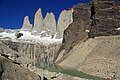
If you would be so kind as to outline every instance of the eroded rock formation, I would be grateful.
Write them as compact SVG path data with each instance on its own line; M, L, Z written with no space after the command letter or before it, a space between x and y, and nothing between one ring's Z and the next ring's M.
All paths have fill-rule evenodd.
M120 3L115 1L116 0L91 0L93 1L89 4L91 5L85 4L78 4L78 5L73 7L74 10L73 15L73 23L69 25L69 27L65 30L63 40L63 44L60 50L59 57L58 57L56 62L62 66L72 67L89 74L106 78L113 80L118 80L120 79L119 68L120 70L119 61L120 56L116 56L120 54L119 47L120 31L119 26L120 28Z
M90 20L91 14L90 5L84 4L79 4L73 7L74 10L73 15L73 23L70 24L68 28L64 31L63 42L62 46L60 50L61 53L59 54L63 54L63 56L69 52L78 42L86 38L87 38L87 34L89 34L85 31L88 29L89 29L90 25Z
M21 29L21 30L30 31L32 30L32 24L30 24L29 17L27 15L24 19L23 25Z
M38 43L40 44L36 44L21 42L14 42L7 40L8 41L3 41L4 43L5 44L11 48L11 49L23 54L27 55L27 58L28 56L31 60L32 61L31 64L38 67L47 68L52 68L53 67L54 69L54 62L53 64L54 57L55 57L57 52L59 49L61 45L61 43L52 43L48 45L45 45L41 43L42 44Z
M73 23L69 25L69 27L65 30L63 38L63 44L60 51L64 50L64 53L68 53L74 46L75 45L80 41L82 42L84 40L91 37L102 36L119 35L120 33L119 27L120 27L119 21L120 21L119 17L120 11L119 12L120 8L119 2L115 2L115 0L109 0L111 1L105 0L93 0L90 5L86 4L79 4L73 7L74 10L73 15Z
M58 21L57 28L58 38L62 38L63 36L64 30L68 28L67 27L73 22L73 9L69 9L71 10L63 10L60 15Z
M56 22L55 17L53 13L47 13L47 14L44 20L44 25L45 31L51 31L54 35L56 32Z
M42 13L41 9L38 9L38 10L35 15L34 19L34 23L33 32L40 32L44 30L44 26Z
M120 27L120 16L119 18L120 10L119 12L120 8L120 3L115 1L116 0L93 0L91 8L91 13L92 11L91 15L92 23L91 22L91 27L89 35L89 37L102 36L118 35L120 34L120 30L118 30L116 29Z

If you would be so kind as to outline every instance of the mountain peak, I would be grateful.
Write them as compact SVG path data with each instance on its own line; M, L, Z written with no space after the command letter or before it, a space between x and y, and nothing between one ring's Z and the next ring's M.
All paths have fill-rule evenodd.
M24 19L23 25L21 29L22 30L26 30L31 31L32 27L31 23L30 25L29 17L27 16L25 16Z

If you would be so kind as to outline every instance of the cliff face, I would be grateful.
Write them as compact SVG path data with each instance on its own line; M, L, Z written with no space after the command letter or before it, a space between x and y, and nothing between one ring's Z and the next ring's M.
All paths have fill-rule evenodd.
M120 33L120 3L115 1L116 0L92 0L90 4L78 4L78 5L73 7L74 10L73 15L73 23L69 25L69 27L65 30L63 39L63 43L61 48L59 52L59 55L56 61L60 66L72 67L78 69L76 70L82 71L91 75L98 76L111 79L112 80L119 80L120 78L120 71L119 60L120 56L119 55L120 53L119 48L120 50L118 43L119 45Z
M89 35L89 37L102 36L118 35L120 34L120 31L118 30L117 30L120 26L120 18L119 14L120 16L120 10L119 12L120 8L120 4L119 2L115 2L115 0L93 0L91 10L92 14L91 12L91 21L92 19L91 27Z
M58 21L57 28L58 38L63 38L63 34L65 29L67 29L69 25L73 22L73 9L69 10L63 10L60 14Z
M43 22L43 18L41 9L38 9L38 10L35 15L34 19L34 23L33 32L41 32L43 30L44 26Z
M32 24L30 24L29 17L27 15L24 19L23 25L21 29L21 30L25 30L30 31L32 30Z
M89 5L87 4L79 4L73 7L74 12L73 13L73 23L70 24L68 28L64 31L63 42L62 46L59 52L59 53L61 52L65 54L69 52L80 40L81 42L87 40L87 38L95 37L99 36L103 36L118 35L120 34L120 30L119 29L120 25L119 21L120 23L119 13L120 15L120 4L119 2L115 2L115 0L109 0L111 1L105 0L93 0Z
M53 61L55 56L56 56L57 52L59 49L61 45L61 43L54 43L47 45L40 44L36 44L21 42L14 42L10 41L6 40L8 41L3 41L5 45L9 46L11 49L20 53L27 55L27 57L29 57L30 58L32 62L31 63L32 65L44 68L47 68L52 67L50 68L54 67Z
M56 32L56 22L55 17L53 13L47 13L46 17L44 19L44 23L45 31L51 31L51 33L55 34Z
M61 52L63 53L59 53L64 55L67 54L74 46L75 45L81 40L82 40L87 37L87 32L85 31L89 28L90 24L90 15L91 17L90 5L84 4L79 4L73 7L74 12L73 13L73 23L70 24L68 28L64 31L63 42L62 46L60 50L60 52Z

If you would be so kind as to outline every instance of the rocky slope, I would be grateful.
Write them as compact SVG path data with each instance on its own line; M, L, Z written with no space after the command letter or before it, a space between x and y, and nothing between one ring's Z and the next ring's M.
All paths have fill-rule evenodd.
M120 45L119 47L120 40L120 36L110 36L108 37L99 37L93 38L95 39L90 38L86 41L81 42L74 47L68 54L65 58L60 61L59 60L59 65L62 66L64 66L74 68L80 71L82 71L89 74L102 77L107 78L115 79L119 80L120 78L119 79L120 73L119 75L120 67L119 65L120 61L119 63L120 59L119 61L120 55L119 57L120 51L119 49Z
M84 40L82 39L87 38L87 34L89 34L85 31L89 28L90 24L90 15L91 17L90 5L84 4L79 4L73 7L74 12L73 13L73 24L72 22L66 30L65 30L63 38L63 43L59 53L60 53L60 56L62 53L63 56L69 52L74 46L75 45L81 40Z
M79 4L73 7L74 10L73 15L73 23L69 25L69 27L65 30L63 38L63 44L60 51L59 50L59 54L61 51L61 54L66 54L80 41L86 40L87 38L101 36L102 36L119 35L120 30L119 29L120 25L119 20L120 22L119 18L120 8L119 2L115 2L115 0L107 1L109 0L92 0L90 4L91 5L85 4Z
M76 77L75 77L68 75L60 73L59 74L55 72L49 72L48 70L44 70L31 65L30 62L30 60L26 57L25 56L27 55L22 55L24 54L18 52L14 50L9 46L5 44L3 43L5 42L0 41L0 80L86 80L88 79L84 79Z
M11 61L10 60L0 56L0 80L41 80L39 76L25 68L17 64L15 64Z
M21 53L25 55L31 59L31 63L32 65L44 68L50 68L51 67L52 68L53 66L53 69L55 65L53 63L54 57L56 54L61 45L61 43L54 43L46 45L40 43L34 44L36 43L21 42L13 42L10 40L3 40L2 42L10 48L15 51Z
M56 62L57 63L62 66L71 67L89 74L111 79L114 80L119 80L120 72L119 60L120 56L119 55L120 53L119 48L120 46L118 45L120 40L120 29L119 31L120 25L120 18L119 20L120 12L120 3L115 1L116 0L92 0L90 4L79 4L73 7L74 10L73 15L73 23L69 25L69 27L65 30L63 39L63 43L61 48L58 53L59 53L59 57L58 55Z

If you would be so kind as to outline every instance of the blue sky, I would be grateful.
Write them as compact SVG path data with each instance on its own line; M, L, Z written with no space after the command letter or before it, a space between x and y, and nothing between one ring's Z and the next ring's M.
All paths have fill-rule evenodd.
M28 15L31 23L33 24L34 20L34 16L35 12L39 9L37 8L41 8L42 9L43 17L45 17L46 13L49 12L53 12L55 14L56 18L57 21L59 15L62 10L71 8L74 5L80 2L82 2L86 3L90 1L91 0L0 0L0 27L12 29L22 28L21 27L23 23L23 20L26 15Z

